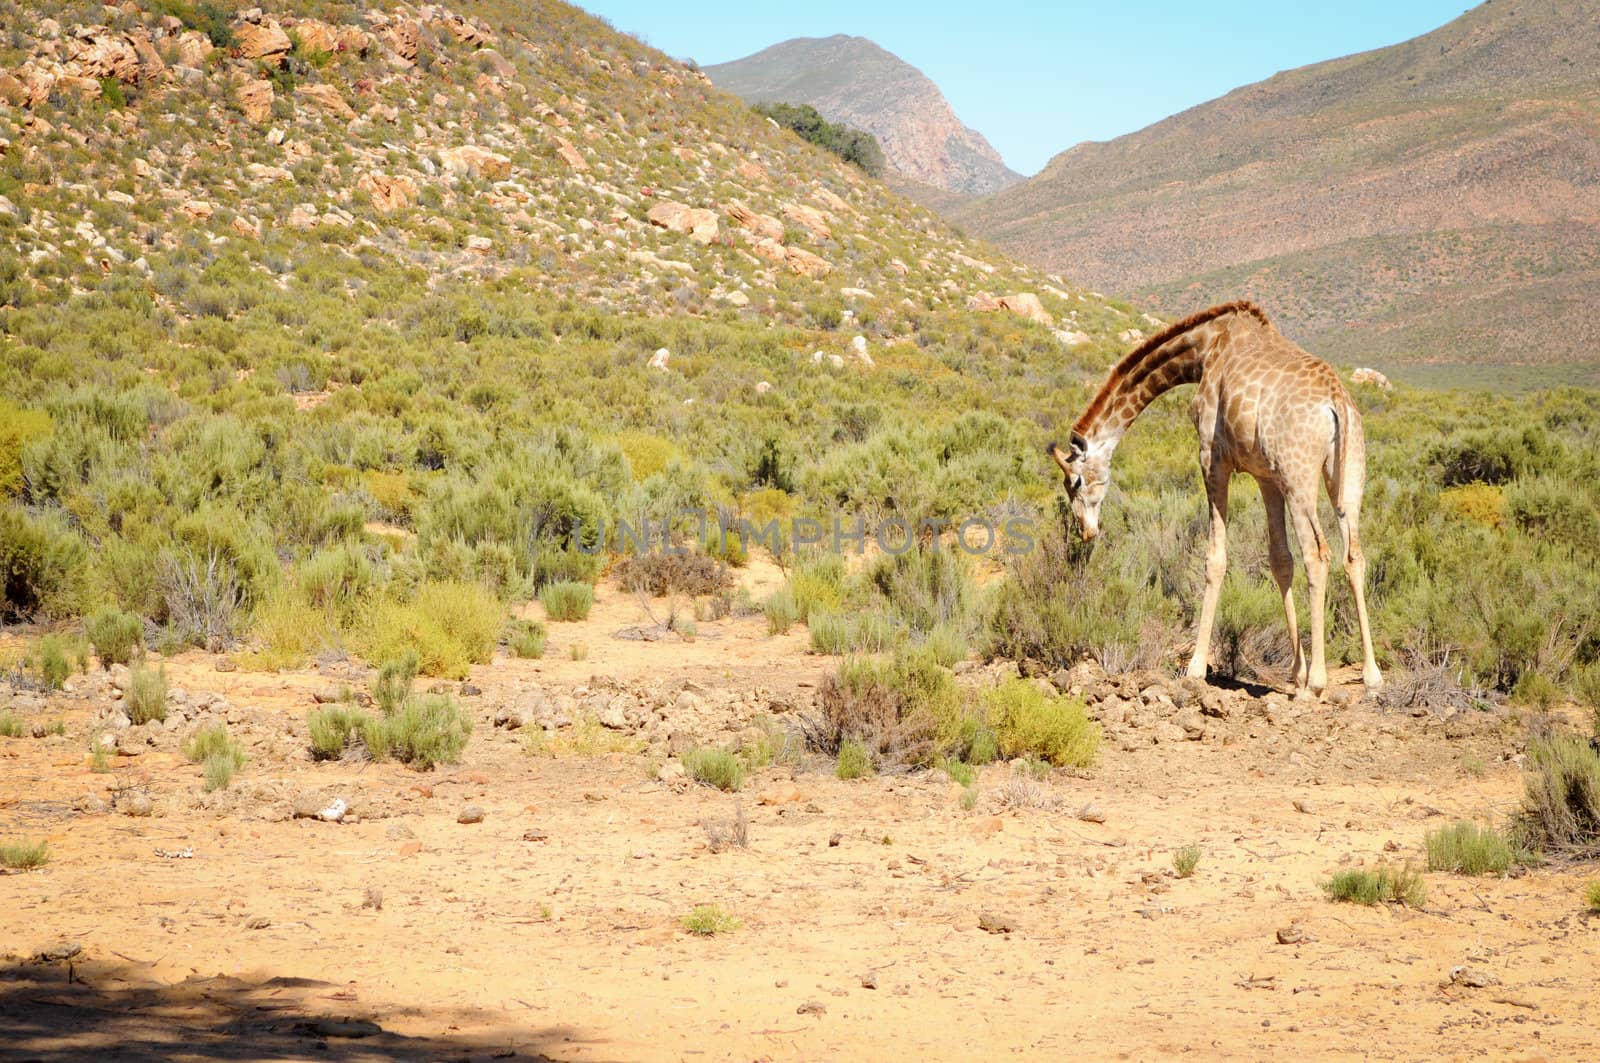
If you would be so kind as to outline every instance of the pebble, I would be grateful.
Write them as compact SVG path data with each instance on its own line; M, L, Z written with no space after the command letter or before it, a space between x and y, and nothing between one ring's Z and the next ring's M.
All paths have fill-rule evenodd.
M49 962L59 961L69 959L78 955L82 952L82 946L80 942L63 940L46 947L38 955L39 960Z
M1105 814L1096 803L1090 802L1082 807L1077 813L1077 818L1082 821L1100 824L1107 822Z
M1451 969L1450 976L1452 983L1471 988L1484 988L1499 985L1499 979L1493 972L1485 968L1467 965L1461 965Z
M1295 925L1278 929L1276 933L1276 939L1279 944L1290 945L1303 943L1308 940L1308 936L1302 927Z
M116 804L117 810L128 816L137 817L147 817L153 814L153 804L149 796L141 792L133 791L124 794L118 798Z
M485 817L484 809L474 805L470 805L463 808L458 815L457 822L461 824L472 824L481 823Z
M1016 929L1014 921L1008 917L990 912L983 912L978 915L977 925L980 929L992 934L1011 934Z

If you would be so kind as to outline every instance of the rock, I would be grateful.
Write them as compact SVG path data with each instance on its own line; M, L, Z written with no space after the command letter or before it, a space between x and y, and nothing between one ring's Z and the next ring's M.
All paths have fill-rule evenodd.
M1205 729L1205 717L1197 710L1188 710L1181 713L1174 721L1183 731L1185 738L1191 741L1198 741L1203 737Z
M116 809L125 815L142 818L151 816L153 812L153 804L149 796L139 791L130 791L119 796L116 801Z
M195 69L202 68L208 55L215 49L207 34L197 31L188 31L179 35L177 45L178 61L181 65Z
M71 39L67 47L69 63L76 64L78 75L91 79L113 78L126 83L138 82L141 74L141 63L138 53L130 39L91 29Z
M714 212L703 208L693 208L675 201L664 200L652 206L645 217L651 224L674 232L687 234L698 243L709 244L720 236L720 227Z
M1316 809L1314 804L1308 800L1302 799L1294 799L1292 804L1296 811L1305 814L1315 814Z
M23 107L29 101L29 94L25 85L12 74L0 71L0 100L14 107Z
M481 823L485 817L484 809L474 805L470 805L463 808L458 815L457 820L458 824L474 824Z
M213 216L215 208L211 203L200 200L190 200L183 203L180 207L180 211L192 221L201 222L208 220Z
M472 145L465 145L441 150L439 156L447 174L473 174L493 180L502 180L510 177L512 169L511 162L507 156Z
M354 118L356 113L333 86L324 84L298 86L294 91L296 98L316 110L346 120ZM507 170L509 174L509 161Z
M247 920L244 925L246 929L253 930L267 929L272 925L271 921L268 917L262 916L256 916Z
M96 794L90 793L85 793L76 798L73 803L73 810L85 814L103 814L109 810L109 804L105 799Z
M1025 292L1000 297L997 301L999 307L1048 327L1054 327L1054 318L1043 307L1037 295L1033 293Z
M784 234L784 227L781 221L772 216L755 212L737 201L724 206L724 212L734 225L751 232L762 238L766 238L781 242Z
M326 686L313 691L311 695L313 701L317 704L328 704L340 702L342 692L338 687Z
M524 831L522 835L522 840L528 842L540 842L547 841L549 837L548 832L535 828L531 828Z
M1008 917L991 912L980 912L977 924L980 929L992 934L1008 934L1014 932L1016 928L1014 921Z
M367 887L364 892L364 897L361 905L362 909L381 910L383 907L383 901L384 895L382 889L377 887Z
M862 988L875 990L878 986L876 972L872 971L868 971L860 976L860 984Z
M800 1004L796 1009L796 1014L803 1015L811 1015L820 1016L826 1013L827 1009L825 1004L819 1001L811 1000Z
M831 228L821 212L814 208L794 203L786 203L782 209L783 217L805 229L811 236L820 241L832 239Z
M461 684L458 692L461 697L475 697L482 696L484 692L482 688L475 685L469 682L465 682Z
M1499 979L1495 973L1485 968L1467 965L1461 965L1450 969L1450 978L1452 983L1470 988L1485 988L1494 986L1499 984Z
M799 788L791 783L774 787L760 793L757 798L757 805L778 805L802 802L805 798Z
M386 828L385 835L390 840L404 840L414 838L415 834L406 824L399 822L392 822Z
M365 173L357 180L356 187L370 196L375 210L385 213L410 207L417 201L418 189L414 181L406 176L393 176L377 173Z
M37 954L37 960L43 962L57 962L70 959L81 954L82 946L80 942L62 940L46 947Z
M292 50L292 43L278 22L268 19L256 22L242 21L234 24L233 29L239 56L245 59L260 59L273 64L281 63Z
M1076 814L1078 819L1082 821L1102 824L1106 822L1105 814L1096 803L1091 801L1078 810Z
M770 382L763 380L757 383L754 388L756 394L761 395L765 395L772 391L772 386Z
M565 138L558 136L552 136L551 139L556 147L557 154L573 171L584 172L589 169L589 164L579 151Z
M1131 328L1121 332L1117 336L1118 341L1124 344L1133 344L1141 341L1146 337L1142 330L1135 328Z
M1392 385L1386 376L1381 372L1371 368L1362 367L1354 370L1350 378L1353 384L1370 384L1382 390L1392 390Z
M629 730L630 726L625 712L624 699L619 697L609 699L596 706L595 717L604 727L614 730Z
M1072 347L1090 343L1092 338L1086 333L1078 330L1056 330L1054 333L1056 340L1065 346Z
M324 793L313 791L299 794L293 801L293 817L299 819L303 818L310 819L319 818L321 811L328 806L328 799Z
M1276 933L1276 939L1279 944L1290 945L1299 944L1308 940L1308 936L1300 926L1295 925L1278 929Z
M524 718L516 708L508 706L502 706L497 709L492 718L493 727L511 730L517 730L524 726L525 722Z

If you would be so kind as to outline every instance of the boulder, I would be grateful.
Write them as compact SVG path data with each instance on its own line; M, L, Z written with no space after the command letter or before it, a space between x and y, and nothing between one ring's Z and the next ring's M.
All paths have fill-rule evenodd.
M1023 292L999 297L998 302L1000 307L1018 315L1048 327L1054 327L1054 318L1044 308L1037 295L1030 292Z
M129 38L112 34L100 26L81 31L68 44L68 62L76 66L76 73L83 77L97 79L111 77L124 82L133 83L138 81L141 73L141 64L138 52Z
M241 109L247 120L254 124L261 124L270 119L275 93L271 82L263 80L249 80L241 83L237 89L237 98Z
M381 40L397 57L408 65L416 60L420 50L421 27L417 22L406 20L397 20L382 31Z
M511 177L511 162L508 157L473 145L462 146L440 150L440 159L447 174L474 174L493 180L501 180Z
M690 207L681 203L665 200L651 207L646 216L650 223L674 232L685 233L698 243L709 244L720 236L720 228L715 214L707 209Z
M574 171L583 172L589 169L588 162L576 148L565 138L554 135L551 139L555 145L558 156Z
M332 85L317 84L300 86L295 89L296 98L312 108L335 117L347 120L354 118L357 114L343 99Z
M243 21L233 24L233 30L239 55L245 59L258 59L271 63L281 63L292 50L292 43L278 22L270 19L263 19L259 22Z
M831 229L822 212L814 208L794 203L784 204L782 212L785 219L791 221L805 229L817 240L831 240Z
M782 242L784 230L783 223L773 216L756 212L736 201L726 206L723 211L734 225L751 232L762 238L767 238Z
M178 37L177 47L179 64L196 69L202 67L208 55L214 50L214 46L206 34L195 31L188 31Z
M406 176L392 176L376 173L367 173L358 178L356 187L370 196L375 209L385 213L407 208L416 202L418 190L412 179Z

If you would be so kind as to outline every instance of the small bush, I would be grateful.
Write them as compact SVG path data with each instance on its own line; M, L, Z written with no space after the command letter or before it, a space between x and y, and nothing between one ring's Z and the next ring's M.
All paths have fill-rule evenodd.
M199 729L182 747L183 754L192 762L202 764L207 791L227 788L237 770L243 767L248 759L238 741L231 737L224 723L218 722Z
M1540 853L1567 853L1582 855L1600 852L1600 758L1584 739L1562 733L1529 741L1525 767L1523 804L1513 825L1513 840L1521 847Z
M579 621L587 619L593 604L593 587L589 584L571 581L560 581L548 584L540 590L540 599L549 620L558 622Z
M850 780L865 777L874 773L871 755L862 743L854 739L846 739L840 746L836 768L836 776L842 780Z
M156 670L140 668L132 672L125 693L125 699L129 718L135 725L155 721L164 721L167 715L167 681L164 669Z
M1047 696L1033 681L1019 678L1008 681L985 692L983 698L1000 752L1009 758L1034 752L1057 767L1084 767L1094 762L1101 736L1099 728L1087 718L1082 700L1060 696Z
M1425 885L1421 874L1408 866L1398 869L1381 864L1377 869L1346 869L1336 873L1320 887L1332 900L1371 905L1382 902L1403 903L1419 909L1426 901Z
M387 601L377 605L365 631L359 637L359 647L367 660L391 660L412 652L417 656L420 674L465 679L472 664L488 662L504 625L504 608L496 597L481 585L457 582L432 582L423 584L410 602Z
M268 671L291 669L303 665L311 654L331 642L335 634L325 613L293 594L279 593L258 604L250 623L255 648L239 657L243 667Z
M514 657L526 659L538 659L543 657L547 638L545 626L541 622L530 620L515 620L510 626L507 639L508 648Z
M1600 913L1600 879L1587 884L1585 891L1585 900L1587 909L1592 912Z
M811 652L824 655L842 655L851 649L852 624L845 618L833 613L819 611L812 614L809 624L810 646Z
M976 772L973 766L962 761L944 757L937 766L945 771L954 782L964 787L971 787L976 779Z
M136 616L113 607L107 607L98 611L86 621L85 631L103 667L108 667L113 664L128 664L139 647L143 637L143 622Z
M88 549L66 517L56 512L35 514L16 505L0 505L0 620L28 619L36 616L63 617L77 612L85 589L89 558Z
M0 866L15 870L30 869L44 866L50 859L48 844L43 840L35 842L19 842L0 844Z
M786 586L772 594L762 606L768 622L768 632L772 635L786 634L799 618L799 611L793 592Z
M23 737L26 732L22 719L8 710L0 713L0 737L17 738Z
M407 652L380 665L373 686L373 697L384 717L389 717L398 712L411 694L414 681L418 673L420 662L415 652Z
M574 661L582 661L587 659L588 655L588 646L586 642L578 641L569 644L569 658Z
M601 756L611 754L637 754L643 751L645 744L641 738L630 733L606 728L594 715L585 715L565 731L546 731L541 728L533 729L525 745L530 753L570 754L580 756Z
M1191 844L1175 850L1172 854L1172 863L1174 871L1179 878L1189 878L1194 874L1198 866L1202 853L1200 846L1196 844Z
M438 764L458 761L472 730L472 722L447 695L425 695L411 699L383 724L389 753L397 759L420 771L430 770Z
M734 754L726 750L709 748L695 748L684 752L680 759L686 773L691 779L724 791L737 791L742 787L745 776L745 764Z
M45 635L36 646L36 665L40 680L47 690L60 690L71 673L71 663L65 642L59 635Z
M1427 833L1425 841L1427 856L1427 870L1456 872L1467 875L1501 874L1524 859L1501 833L1468 821L1462 821Z
M356 759L382 760L387 754L387 739L383 725L365 713L345 705L329 705L310 711L307 719L313 760L342 759L350 751Z
M701 936L713 936L738 929L742 924L741 920L726 912L716 905L698 905L679 920L681 925L691 933Z
M674 593L695 596L713 594L728 588L734 582L726 564L705 554L684 552L679 553L654 552L627 557L617 564L613 572L623 590L644 591L656 597L665 597Z

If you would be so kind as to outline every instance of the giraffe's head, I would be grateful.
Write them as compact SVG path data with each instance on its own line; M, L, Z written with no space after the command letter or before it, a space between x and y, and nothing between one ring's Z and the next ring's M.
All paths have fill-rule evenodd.
M1050 455L1062 469L1073 515L1078 522L1085 540L1093 540L1099 533L1099 512L1109 487L1111 447L1093 447L1083 435L1074 431L1069 442L1069 449L1064 450L1052 442L1047 448Z

